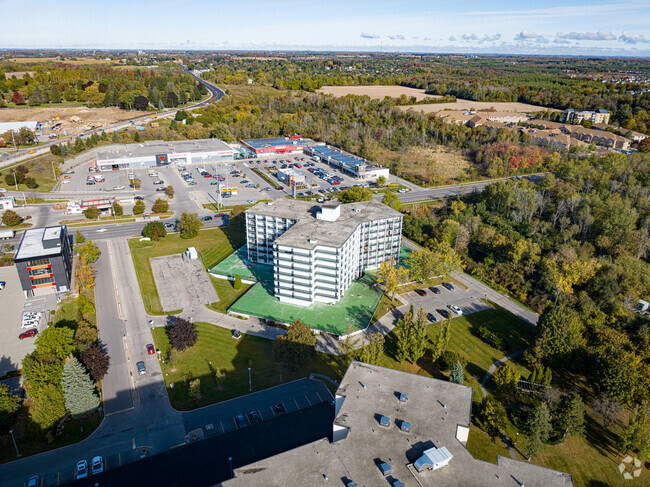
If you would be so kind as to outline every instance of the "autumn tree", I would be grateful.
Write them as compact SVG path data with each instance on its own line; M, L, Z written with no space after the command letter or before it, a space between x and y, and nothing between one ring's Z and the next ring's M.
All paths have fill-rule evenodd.
M160 199L156 199L152 207L152 212L155 213L164 213L168 211L169 205L168 201L158 198Z
M122 216L124 211L122 205L118 203L114 203L112 206L112 210L114 215L117 216Z
M341 203L351 203L365 201L370 201L373 197L373 193L369 189L357 186L354 186L339 193L338 198Z
M83 211L84 216L89 219L97 219L99 216L101 212L100 211L97 207L90 207Z
M520 374L510 367L510 364L505 363L500 365L492 375L493 380L496 386L501 390L507 391L511 391L515 390L520 379Z
M139 215L144 213L145 209L145 205L143 201L141 200L137 200L133 208L133 215Z
M104 351L99 343L95 343L80 354L80 359L83 364L90 375L93 381L97 383L103 379L107 372L110 364L110 360L106 351Z
M172 326L170 327L168 332L171 344L174 349L180 351L193 347L196 343L198 338L198 332L195 324L183 318L177 318Z
M193 238L197 236L202 225L201 221L196 213L183 212L178 222L177 227L180 232L181 238L185 239L189 239Z
M401 202L397 194L392 191L388 190L385 194L382 200L382 203L398 211L401 209Z
M148 222L144 227L142 231L142 235L156 241L160 240L166 236L166 231L165 227L163 223L159 221L155 221L151 222Z
M22 94L18 91L14 91L12 98L13 103L17 105L23 105L25 104L25 100Z
M381 262L378 274L379 282L386 287L386 293L391 296L393 300L399 286L407 282L409 275L409 271L405 267L396 265L394 259Z
M20 224L23 220L21 216L17 213L11 210L6 210L2 216L2 224L6 226L15 226Z

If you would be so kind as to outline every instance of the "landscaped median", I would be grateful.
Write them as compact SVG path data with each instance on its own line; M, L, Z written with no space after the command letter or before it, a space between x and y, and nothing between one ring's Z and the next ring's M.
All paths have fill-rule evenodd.
M272 353L273 342L267 339L244 334L238 339L234 338L231 331L208 323L197 323L198 339L195 345L183 351L172 351L167 328L156 328L152 330L156 347L160 352L164 361L161 365L171 403L175 409L187 410L244 395L249 392L249 366L251 370L251 380L253 392L303 377L307 377L313 372L323 374L335 380L340 380L347 364L344 358L316 352L309 363L294 371L287 370L274 361ZM190 382L199 378L200 397L194 399L190 394Z
M274 189L278 190L282 190L283 186L276 181L267 174L262 170L256 168L252 168L252 171L273 187Z
M224 228L213 228L200 231L198 236L192 239L182 239L179 234L168 234L158 242L146 241L142 242L137 239L129 239L129 245L142 297L146 312L151 315L170 314L163 311L150 264L150 258L182 253L189 247L194 247L202 253L204 267L210 268L230 254L244 243L243 231L236 225L230 225Z

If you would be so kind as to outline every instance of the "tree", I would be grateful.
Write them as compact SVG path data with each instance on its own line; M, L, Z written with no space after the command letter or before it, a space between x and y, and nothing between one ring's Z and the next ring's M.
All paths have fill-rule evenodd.
M156 199L152 207L152 212L155 213L164 213L168 211L169 205L168 201L158 198L160 199Z
M71 354L75 348L73 337L74 333L72 329L65 327L48 327L39 334L35 342L36 348L35 352L38 357L50 361L61 361Z
M166 230L163 223L159 221L153 221L147 223L144 227L142 231L142 235L156 241L160 240L166 236Z
M544 357L553 357L565 359L573 352L584 347L586 343L584 336L585 327L578 312L565 304L554 308L551 308L540 317L537 329L537 336L533 349L526 354L526 359L532 364L539 365Z
M369 189L356 186L339 193L338 198L341 203L349 203L365 201L369 201L373 199L373 193Z
M450 382L463 385L464 381L464 374L462 365L458 361L453 365L449 380Z
M92 344L97 342L98 338L98 331L96 327L90 323L84 320L80 320L77 325L74 336L74 340L79 350L85 350L89 348Z
M2 216L2 221L3 225L10 226L15 226L19 224L23 221L22 217L15 212L11 210L6 210Z
M509 391L513 391L516 387L520 379L520 374L513 369L507 363L503 363L505 364L500 365L492 375L495 385L501 390Z
M399 363L403 363L408 357L410 339L407 327L403 321L403 318L398 321L397 325L394 330L393 333L396 338L396 353L395 358Z
M388 190L385 194L382 200L382 203L398 211L401 209L401 202L399 199L397 194L392 191Z
M379 364L380 359L384 352L385 340L384 336L381 333L378 332L372 333L368 336L368 343L360 349L359 360L363 362L375 365Z
M192 399L197 400L200 398L201 387L200 378L197 378L197 379L190 381L189 386L188 394Z
M61 384L65 399L65 406L75 418L87 417L95 411L100 403L93 383L89 375L75 357L71 356L66 359L63 369L63 374Z
M30 396L31 407L30 408L30 417L43 431L51 428L66 415L66 411L64 394L60 387L50 384L45 387L34 394Z
M112 206L113 212L115 216L122 216L124 211L122 205L116 202Z
M138 178L134 176L129 180L129 184L131 188L137 189L141 188L141 180Z
M178 230L179 228L181 238L185 239L189 239L193 238L197 236L202 225L201 221L196 213L191 213L183 212L177 226Z
M87 256L83 254L79 256L79 260L78 264L75 268L75 275L77 278L80 287L85 288L92 288L95 283L95 270L93 265L89 261Z
M90 375L93 381L97 383L103 379L107 372L110 364L110 360L108 354L102 348L100 344L95 343L81 353L80 356L81 361Z
M623 430L619 437L618 448L620 452L627 453L633 450L639 450L644 446L643 444L647 438L648 431L647 416L647 404L637 405L634 409L627 425Z
M615 419L621 411L620 404L605 394L601 394L598 398L594 399L591 404L593 410L602 417L603 424L603 428L607 429L608 427Z
M121 143L120 142L119 136L117 132L114 131L112 135L112 143L117 144Z
M149 104L149 99L143 95L139 95L134 98L133 105L133 107L138 110L146 110Z
M90 207L83 211L85 217L89 219L97 219L99 216L101 212L100 211L97 207Z
M552 428L550 417L550 413L546 404L542 402L530 413L525 425L525 430L527 434L527 438L528 452L531 457L540 451L543 445L549 438Z
M62 155L61 154L61 149L58 144L55 144L50 146L50 151L53 155L58 156Z
M384 176L379 176L376 181L377 185L380 186L385 186L387 182L386 177Z
M499 437L500 431L503 427L505 418L505 413L501 407L495 406L489 396L486 396L478 405L473 418L476 424L493 438Z
M12 394L9 390L8 386L4 384L0 384L0 431L5 434L9 426L13 424L14 416L20 407L22 401L20 396Z
M14 91L12 98L13 103L17 105L23 105L25 104L25 100L22 94L18 91Z
M273 354L275 361L281 363L290 369L294 370L309 361L314 352L316 341L312 329L298 320L291 323L289 328L286 334L276 338L273 343Z
M198 332L196 328L196 325L188 320L181 318L177 318L169 330L169 336L172 347L177 350L180 351L190 348L196 344L198 337Z
M411 252L406 260L411 279L417 281L425 280L435 276L448 275L453 271L464 267L460 255L446 242L438 242L433 244L431 250L420 250Z
M439 324L438 334L434 337L433 344L431 351L433 364L438 361L438 360L445 351L447 345L449 341L451 333L451 316L450 319L444 321Z
M88 240L81 244L77 245L76 250L79 256L85 257L88 262L92 263L96 262L100 255L100 251L99 248L95 242Z
M165 188L165 193L168 198L173 198L175 192L173 186L169 185Z
M418 309L416 319L412 321L412 325L410 329L409 358L414 365L425 353L427 342L427 328L428 322L426 310L422 309Z
M378 273L379 281L381 283L386 287L387 294L391 296L393 300L399 286L407 282L409 276L409 272L407 268L400 266L396 266L394 258L381 263Z
M238 290L242 288L242 285L241 276L238 274L235 275L234 285L235 286L233 286L235 290Z
M80 244L84 243L86 240L85 236L79 231L75 232L75 243Z
M556 434L563 439L570 435L573 436L581 436L584 432L584 424L585 406L580 395L574 392L563 396L553 417Z
M141 200L137 200L133 208L133 214L135 215L139 215L144 213L145 209L145 205L143 201Z
M179 121L180 121L184 120L188 118L188 116L187 112L183 110L178 110L175 115L174 120Z

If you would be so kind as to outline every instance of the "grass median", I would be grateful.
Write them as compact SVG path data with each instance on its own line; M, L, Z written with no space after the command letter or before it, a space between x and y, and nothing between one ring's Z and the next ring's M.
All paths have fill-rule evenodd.
M203 230L194 239L182 239L179 234L169 234L159 241L140 242L139 239L130 239L129 245L142 297L146 312L151 315L157 315L168 314L163 311L150 264L150 258L181 253L191 246L195 247L202 253L204 267L208 269L229 255L244 243L244 237L243 230L235 223L224 228L214 228Z

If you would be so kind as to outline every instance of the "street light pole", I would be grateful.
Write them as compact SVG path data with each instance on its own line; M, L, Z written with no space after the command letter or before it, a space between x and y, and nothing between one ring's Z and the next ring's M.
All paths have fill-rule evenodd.
M16 191L18 191L17 184L16 174L14 170L13 174L15 183Z
M232 464L232 457L228 457L230 467L230 471L231 477L232 478L234 477L233 473Z
M252 392L252 388L251 371L251 367L248 367L249 377L249 392Z
M13 435L13 429L10 429L9 432L11 436L16 450L17 456L18 458L21 457L21 454L19 453L15 439Z

